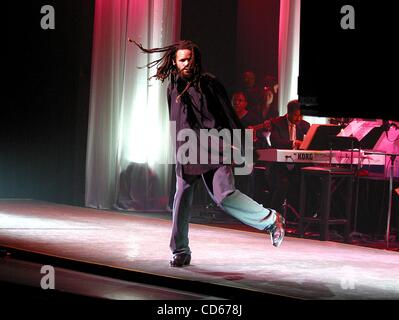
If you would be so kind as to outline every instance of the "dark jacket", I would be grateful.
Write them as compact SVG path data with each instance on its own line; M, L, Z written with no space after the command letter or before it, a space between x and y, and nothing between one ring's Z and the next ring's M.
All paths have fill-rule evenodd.
M244 129L233 108L223 85L213 76L209 74L202 74L200 81L200 88L196 88L192 86L182 95L180 101L176 101L176 97L184 90L186 83L183 79L178 79L170 84L168 88L168 102L170 114L170 120L176 121L176 128L177 132L182 129L187 128L195 130L198 136L200 129L215 129L219 130L224 129ZM176 173L182 177L182 170L185 174L198 175L218 167L222 164L186 164L182 166L178 162L176 165ZM184 142L176 141L176 148L177 150ZM243 144L244 139L240 140Z
M271 134L270 139L272 148L281 149L292 149L292 142L289 138L289 131L287 119L287 115L285 115L272 120ZM301 120L296 124L296 140L303 140L304 136L310 128L310 124L307 121Z

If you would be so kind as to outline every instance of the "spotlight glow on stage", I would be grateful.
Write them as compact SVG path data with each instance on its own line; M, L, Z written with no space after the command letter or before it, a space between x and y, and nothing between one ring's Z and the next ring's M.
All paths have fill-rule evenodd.
M169 148L169 132L167 112L168 106L167 106L165 89L159 81L152 79L137 92L144 92L136 97L131 117L130 125L127 142L127 159L129 162L142 163L147 163L151 166L157 163L165 163Z

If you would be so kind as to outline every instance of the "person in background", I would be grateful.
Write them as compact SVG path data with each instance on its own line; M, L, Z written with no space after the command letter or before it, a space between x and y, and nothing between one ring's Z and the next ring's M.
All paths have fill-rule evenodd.
M305 135L310 128L310 124L302 118L299 100L291 100L287 106L287 113L283 116L277 118L272 121L270 139L272 148L279 149L298 149ZM273 163L270 167L270 180L271 190L273 190L271 205L282 210L285 198L294 207L298 209L298 202L300 169L300 165L287 164L283 163Z
M263 82L264 84L263 91L264 89L263 99L263 103L261 112L263 120L271 119L275 118L279 116L278 105L278 87L279 89L278 81L276 77L271 75L266 75Z
M252 108L259 110L260 107L263 103L263 89L260 88L256 83L256 76L254 72L250 70L247 70L243 72L241 80L242 81L242 85L240 91L242 91L246 97L248 102L248 105Z
M254 130L254 145L256 149L263 149L271 147L270 137L271 131L271 120L275 118L279 115L278 110L278 87L277 78L273 76L266 76L264 79L263 97L263 101L258 107L258 114L257 121L250 126L249 128Z
M259 120L259 114L253 109L255 108L248 107L248 103L247 99L245 95L242 91L238 91L233 94L231 102L234 109L244 128L247 128L252 125L256 124Z
M233 94L232 99L232 105L236 113L244 128L251 129L253 128L253 125L259 122L260 114L253 108L248 108L248 103L244 93L242 91L238 91ZM254 169L250 175L235 175L236 184L240 190L247 194L253 198L255 193L255 186ZM256 133L256 129L254 133Z
M303 139L310 127L310 123L302 119L300 104L297 100L293 100L288 103L287 108L287 113L283 116L279 117L275 119L271 122L271 132L270 139L272 148L281 149L298 149L302 143Z

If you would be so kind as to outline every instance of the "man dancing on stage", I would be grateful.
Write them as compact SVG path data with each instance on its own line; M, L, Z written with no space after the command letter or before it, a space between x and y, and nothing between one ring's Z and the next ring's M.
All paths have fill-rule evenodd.
M198 136L200 129L230 130L243 129L232 107L224 87L212 75L202 73L201 62L201 54L197 45L187 40L183 40L175 44L161 48L145 49L141 44L135 43L143 52L148 53L164 52L163 57L150 63L146 67L157 66L157 71L154 77L162 82L166 79L171 80L168 89L168 102L171 121L175 121L177 131L184 129L192 129ZM170 247L174 258L170 261L171 267L181 267L189 265L191 260L191 253L188 236L190 213L193 197L194 185L201 177L214 202L228 213L244 223L257 229L265 231L271 235L271 242L275 247L279 247L284 237L284 219L279 213L272 209L265 208L235 188L231 165L227 165L220 161L216 164L212 163L192 163L182 164L176 158L176 191L173 206L173 223ZM183 142L176 141L176 151ZM209 156L212 151L208 148Z

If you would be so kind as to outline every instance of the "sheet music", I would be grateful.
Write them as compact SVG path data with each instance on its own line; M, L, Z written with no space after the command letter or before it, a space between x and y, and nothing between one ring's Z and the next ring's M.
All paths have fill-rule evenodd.
M348 137L352 136L358 139L359 141L363 139L372 129L376 127L380 127L381 125L380 121L375 121L357 120L353 120L353 121L349 123L347 127L342 130L341 131L337 136Z

